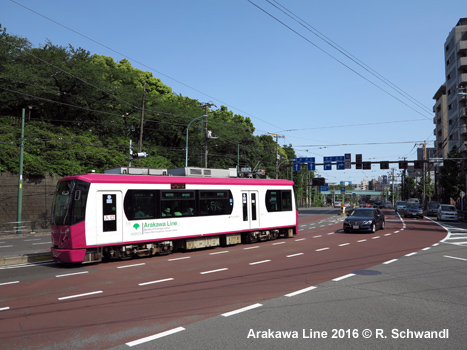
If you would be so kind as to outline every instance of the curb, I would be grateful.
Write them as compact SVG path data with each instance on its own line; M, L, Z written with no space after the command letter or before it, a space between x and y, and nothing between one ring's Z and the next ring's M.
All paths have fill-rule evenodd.
M45 252L47 253L39 253L27 254L16 256L12 256L0 257L0 266L5 266L21 264L38 262L52 259L52 256L50 252Z

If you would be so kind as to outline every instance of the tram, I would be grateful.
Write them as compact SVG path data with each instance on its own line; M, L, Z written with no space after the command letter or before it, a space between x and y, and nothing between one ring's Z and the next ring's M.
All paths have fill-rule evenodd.
M186 250L271 240L280 237L292 237L298 233L298 215L292 181L265 179L225 178L109 174L97 174L93 173L66 177L58 181L53 202L51 223L52 245L51 250L54 261L65 263L90 263L99 262L103 259L124 259L169 254L177 250Z

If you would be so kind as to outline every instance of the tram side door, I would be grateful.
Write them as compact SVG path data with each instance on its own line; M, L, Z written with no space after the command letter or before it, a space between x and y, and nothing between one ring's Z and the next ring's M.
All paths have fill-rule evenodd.
M242 209L243 225L243 229L254 229L260 227L260 207L258 203L259 196L258 191L241 191L242 199Z
M118 191L101 191L97 193L96 203L97 205L97 244L113 243L122 242L123 238L122 227L123 203L122 202L122 193Z

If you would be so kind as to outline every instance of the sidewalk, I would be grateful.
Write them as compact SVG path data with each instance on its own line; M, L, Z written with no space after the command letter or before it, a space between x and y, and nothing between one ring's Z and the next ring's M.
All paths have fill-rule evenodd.
M39 248L30 246L28 247L20 242L28 239L33 240L39 237L46 238L50 237L50 229L42 229L34 232L31 232L16 234L9 232L0 232L0 247L8 250L6 251L0 251L0 267L5 266L38 262L46 260L51 260L52 258L50 251L45 251L39 252ZM14 249L7 249L11 247ZM49 249L50 245L46 248Z

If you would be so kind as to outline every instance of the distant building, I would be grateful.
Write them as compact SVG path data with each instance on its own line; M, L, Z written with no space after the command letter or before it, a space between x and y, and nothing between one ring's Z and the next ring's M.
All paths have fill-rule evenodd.
M445 82L433 97L436 101L434 108L435 117L433 122L437 125L434 131L436 137L435 147L436 153L439 157L445 157L450 150L455 146L463 153L467 153L467 18L461 18L449 34L444 44L445 66Z
M433 111L435 114L433 121L435 125L434 134L436 136L435 147L436 152L435 154L435 158L446 158L449 151L448 134L448 118L447 113L446 90L446 84L443 84L438 90L435 94L433 98L436 102L433 108Z

